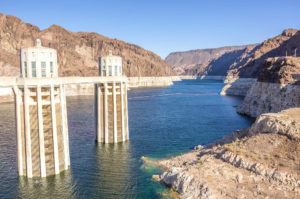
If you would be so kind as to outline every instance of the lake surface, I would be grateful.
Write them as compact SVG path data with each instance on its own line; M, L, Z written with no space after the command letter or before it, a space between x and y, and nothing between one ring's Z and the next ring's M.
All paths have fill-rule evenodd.
M8 103L0 104L0 198L168 198L168 189L161 184L151 179L151 175L161 173L160 169L152 166L143 164L140 157L145 156L156 159L168 157L189 151L196 145L209 143L229 134L234 130L250 126L253 121L236 113L235 107L240 103L241 98L218 95L224 85L221 81L209 80L184 80L166 88L134 89L128 92L130 140L124 143L114 144L97 144L95 140L94 123L93 96L68 97L67 102L69 130L71 169L60 174L42 179L29 179L17 177L16 148L16 137L14 115L14 103Z

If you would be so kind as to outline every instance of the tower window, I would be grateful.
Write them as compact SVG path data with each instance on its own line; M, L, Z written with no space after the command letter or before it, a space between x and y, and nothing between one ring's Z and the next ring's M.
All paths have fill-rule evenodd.
M51 60L50 65L50 73L53 73L53 62Z
M115 76L119 75L118 74L118 67L119 66L115 65Z
M109 72L109 76L112 76L112 66L108 66Z
M46 62L41 62L41 71L42 77L46 77Z
M32 68L32 77L36 77L36 62L31 62Z
M27 77L27 62L24 62L24 65L25 77Z

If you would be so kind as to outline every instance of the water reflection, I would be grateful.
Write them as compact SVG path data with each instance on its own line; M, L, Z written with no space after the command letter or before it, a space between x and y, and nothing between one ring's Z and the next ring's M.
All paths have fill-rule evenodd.
M130 145L129 141L124 143L112 144L99 144L95 149L95 154L97 162L98 187L99 191L108 196L108 198L114 198L116 195L120 195L124 194L124 196L132 194L135 190L136 186L132 186L131 179L130 161L131 159L129 151Z
M37 178L29 179L25 177L19 177L19 179L18 196L22 198L74 198L73 191L76 186L72 184L72 179L71 172L72 171L68 170L63 172L60 175L52 176L45 178Z

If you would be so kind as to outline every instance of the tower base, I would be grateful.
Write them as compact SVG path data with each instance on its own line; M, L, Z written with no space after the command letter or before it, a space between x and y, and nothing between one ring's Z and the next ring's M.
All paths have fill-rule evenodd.
M95 87L95 108L96 138L97 142L104 143L112 143L123 142L129 139L128 116L127 86L127 82L121 81L114 81L112 82L96 84Z

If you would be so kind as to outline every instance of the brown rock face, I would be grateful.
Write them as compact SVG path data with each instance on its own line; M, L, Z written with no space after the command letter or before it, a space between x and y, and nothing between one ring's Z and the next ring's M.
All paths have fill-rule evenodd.
M188 74L195 75L198 73L205 72L205 70L211 61L215 60L218 58L222 57L224 54L236 51L242 50L246 48L246 46L229 46L225 47L207 49L203 49L193 50L181 52L175 52L171 53L166 57L166 61L177 73L181 75Z
M261 114L270 112L275 113L288 108L299 107L300 105L300 58L296 57L275 57L273 58L269 58L262 64L260 72L258 77L258 81L254 83L248 91L242 103L238 106L237 110L239 113L248 115L254 117L256 117Z
M282 84L293 84L300 85L300 58L292 57L278 57L274 58L268 58L264 63L261 68L261 70L258 77L258 81L261 82L279 83Z
M167 63L171 65L174 70L179 74L192 75L213 75L222 76L226 75L231 77L240 78L238 77L247 78L257 78L261 67L265 60L270 57L289 56L300 56L300 31L295 29L288 29L283 31L283 33L273 38L267 40L258 45L253 45L230 47L225 47L213 49L193 50L191 51L171 53L166 59Z
M13 76L19 74L19 49L26 47L33 46L35 39L39 38L42 40L43 46L54 48L58 51L59 76L93 76L98 74L98 57L100 56L107 55L108 50L112 50L113 54L121 56L123 59L123 71L128 76L167 76L175 74L169 65L157 55L136 45L127 43L116 39L111 39L102 35L95 33L79 32L77 33L69 31L59 26L54 25L44 30L40 31L38 27L23 22L19 19L13 16L0 14L0 75L4 76Z
M261 67L266 59L270 57L289 56L300 56L300 52L296 50L300 45L300 31L295 29L286 29L282 34L270 39L265 41L255 48L246 52L239 57L237 59L236 63L231 65L227 75L229 76L248 78L257 78L260 71Z
M199 76L203 75L214 76L225 76L227 75L227 71L231 69L232 65L236 64L240 62L239 57L246 53L251 49L255 48L257 46L255 45L249 45L247 46L246 46L242 49L238 49L221 54L220 56L213 59L206 63L202 64L198 64L188 70L188 74L196 74Z

